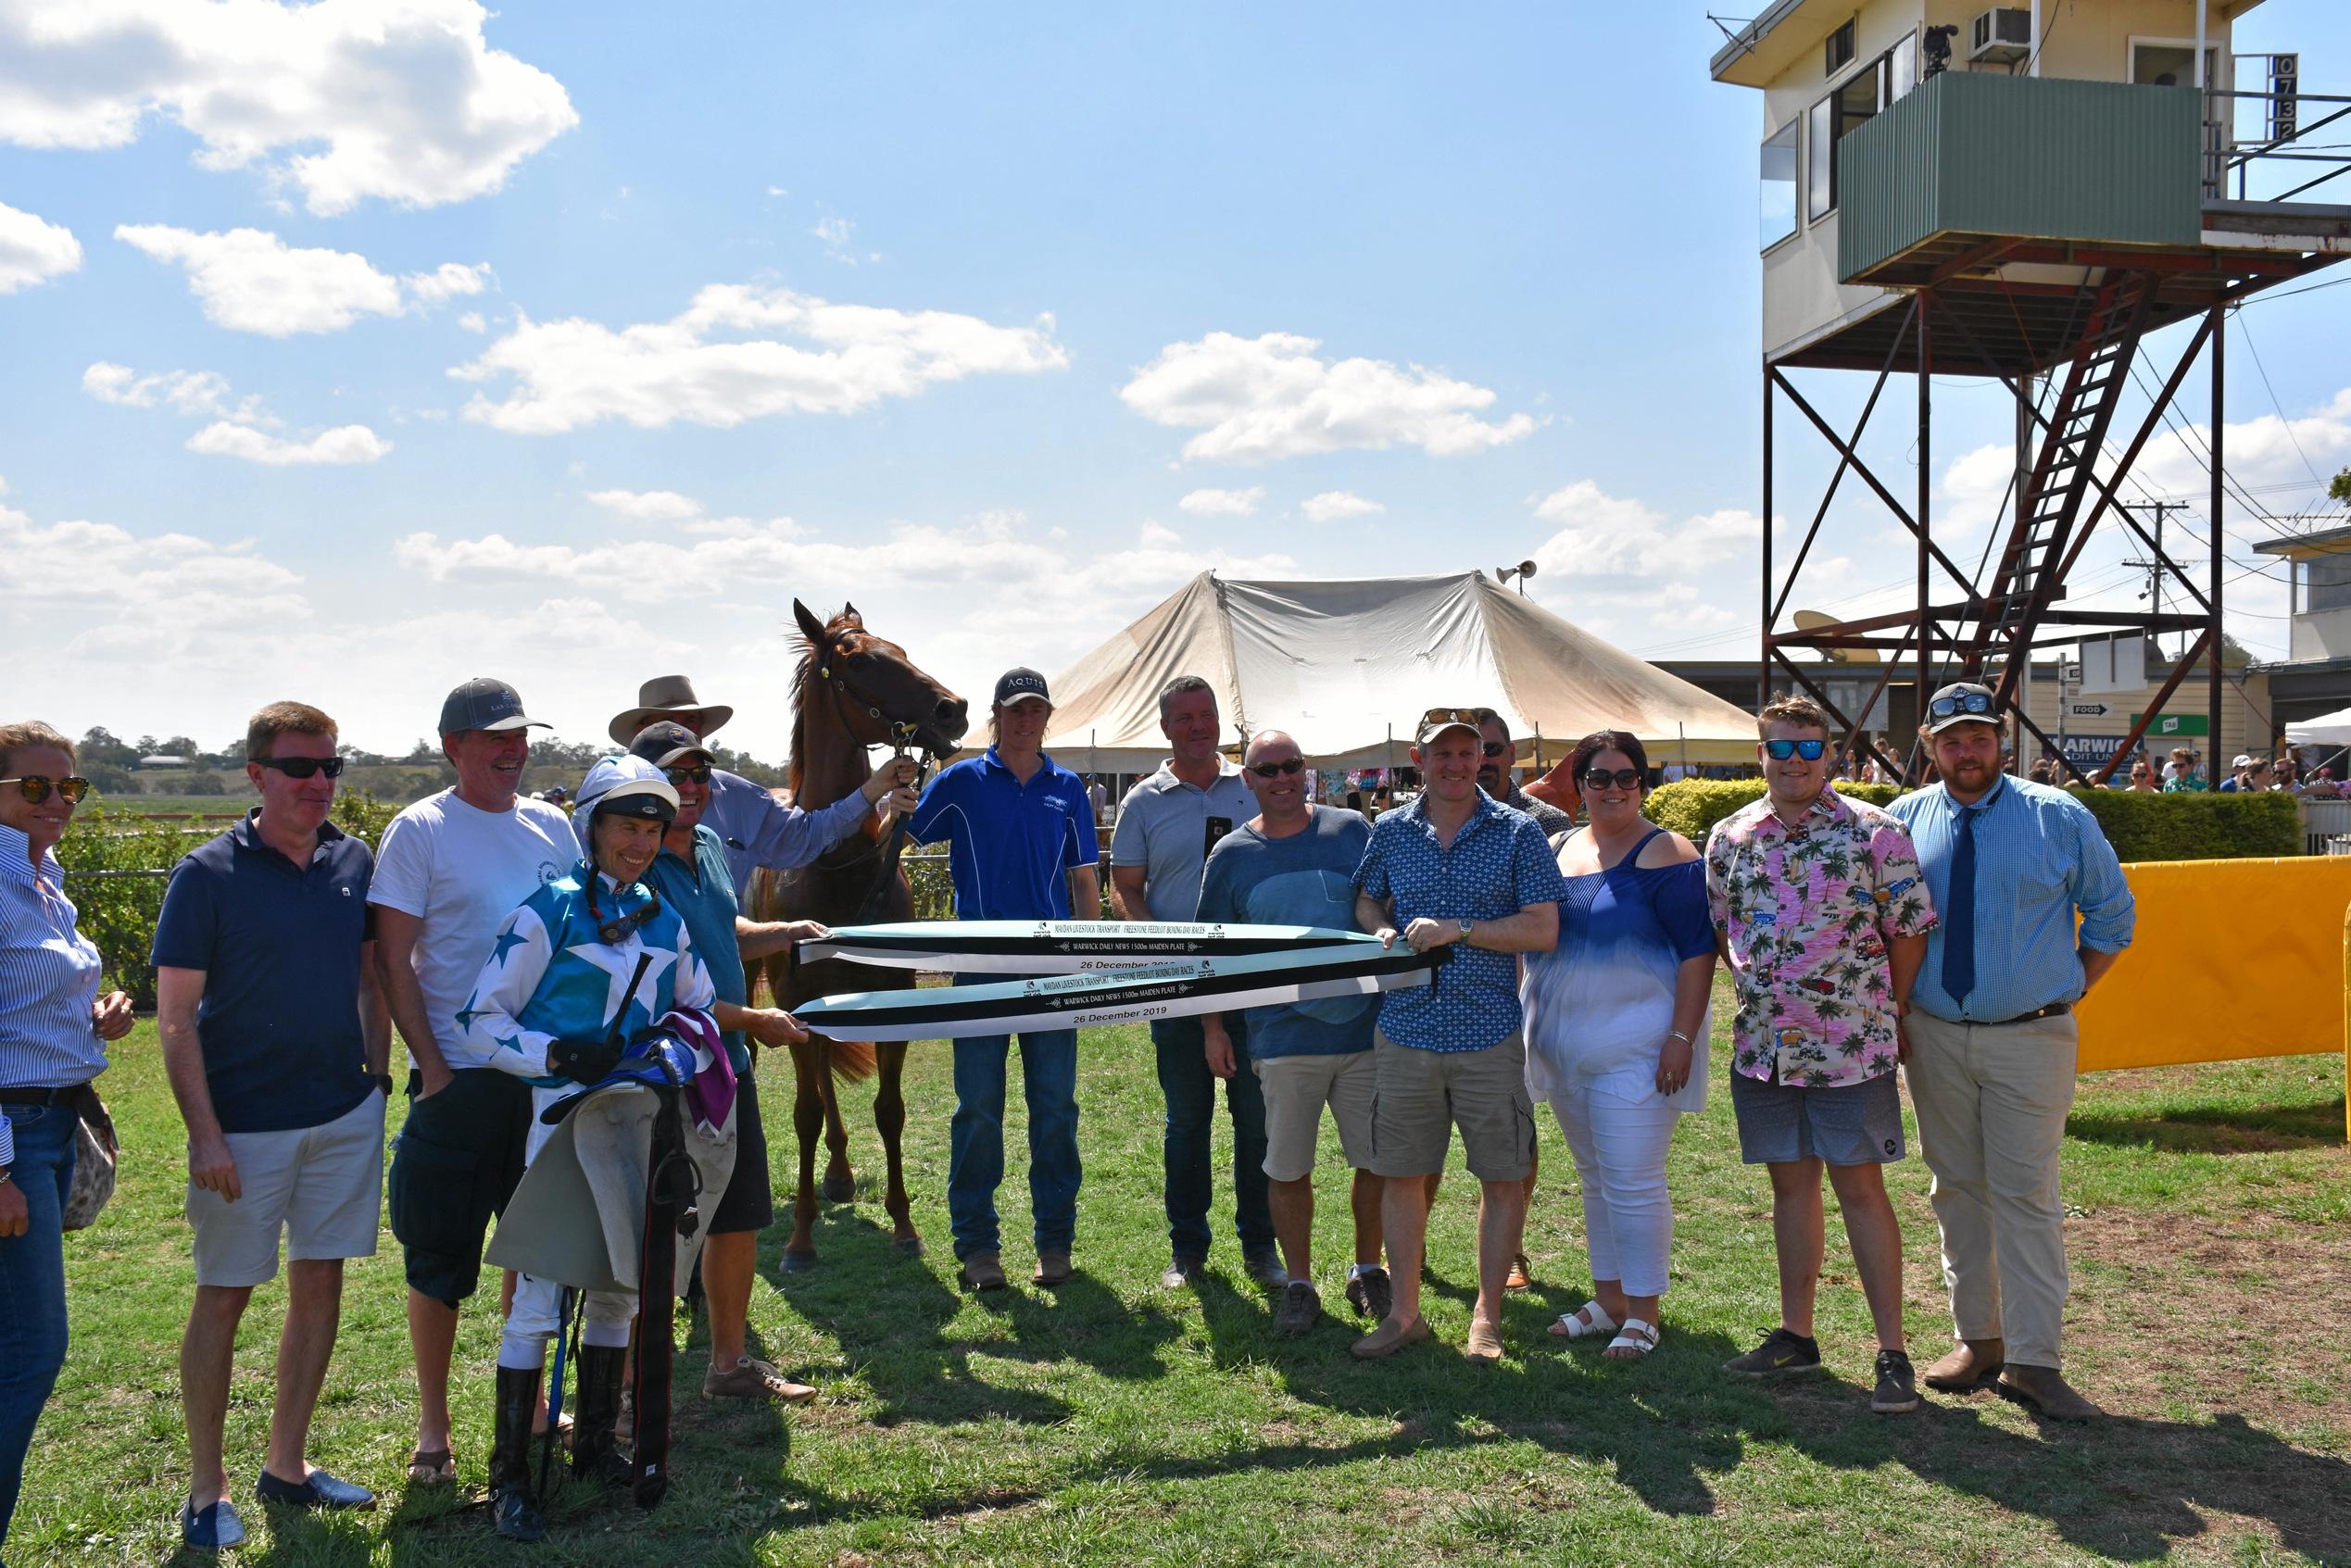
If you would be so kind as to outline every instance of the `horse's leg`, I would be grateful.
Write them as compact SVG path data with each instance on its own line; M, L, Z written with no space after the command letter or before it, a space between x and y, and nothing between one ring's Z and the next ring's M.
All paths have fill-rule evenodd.
M905 1187L902 1135L907 1114L901 1083L907 1047L903 1042L879 1044L876 1047L878 1080L874 1116L884 1146L886 1165L886 1210L893 1223L894 1246L899 1252L920 1256L924 1245L911 1219L911 1207Z
M824 1140L829 1155L820 1195L828 1202L847 1203L855 1200L855 1183L848 1154L848 1135L840 1108L837 1078L831 1069L828 1047L826 1069L822 1075L822 1089Z
M798 1272L814 1267L817 1260L813 1230L818 1215L814 1157L823 1115L822 1083L829 1080L829 1070L820 1047L806 1042L790 1047L796 1081L792 1120L798 1145L798 1181L795 1194L793 1233L782 1258L785 1272Z

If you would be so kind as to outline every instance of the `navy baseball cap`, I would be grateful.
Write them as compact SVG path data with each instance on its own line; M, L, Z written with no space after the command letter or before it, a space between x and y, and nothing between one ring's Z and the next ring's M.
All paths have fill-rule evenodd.
M439 734L447 734L469 731L500 731L524 727L551 728L547 724L528 719L515 687L494 678L473 678L454 688L446 698L440 714Z
M1006 671L996 684L993 705L999 707L1014 705L1033 700L1050 704L1051 700L1045 678L1034 669L1016 667Z
M636 733L628 748L630 754L665 769L687 756L698 756L706 761L712 760L712 756L692 731L675 721L660 721L647 725Z

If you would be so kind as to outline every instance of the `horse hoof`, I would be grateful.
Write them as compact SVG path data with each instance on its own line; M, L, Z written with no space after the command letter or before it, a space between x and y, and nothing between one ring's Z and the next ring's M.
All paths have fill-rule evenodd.
M856 1194L856 1185L853 1178L826 1176L820 1185L820 1196L825 1201L835 1203L853 1203Z
M895 1253L902 1257L916 1258L924 1256L924 1245L920 1236L908 1236L893 1239L892 1248Z
M801 1273L814 1271L818 1265L818 1255L812 1249L805 1252L786 1249L782 1255L781 1263L782 1272L788 1273Z

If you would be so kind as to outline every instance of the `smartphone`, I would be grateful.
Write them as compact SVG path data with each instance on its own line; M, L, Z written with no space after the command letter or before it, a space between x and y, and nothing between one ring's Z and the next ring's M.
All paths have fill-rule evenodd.
M1206 819L1203 858L1213 851L1220 840L1233 831L1234 822L1227 817L1211 816Z

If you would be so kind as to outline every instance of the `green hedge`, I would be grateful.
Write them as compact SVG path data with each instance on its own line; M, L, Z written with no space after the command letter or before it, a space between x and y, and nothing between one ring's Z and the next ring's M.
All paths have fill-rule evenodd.
M2089 807L2123 862L2285 857L2299 855L2304 847L2294 798L2282 793L2149 795L2126 791L2073 788L2069 792ZM1730 781L1687 780L1666 784L1649 793L1644 809L1649 819L1702 845L1715 822L1764 796L1762 779ZM1839 783L1842 795L1883 806L1904 792L1892 785Z

